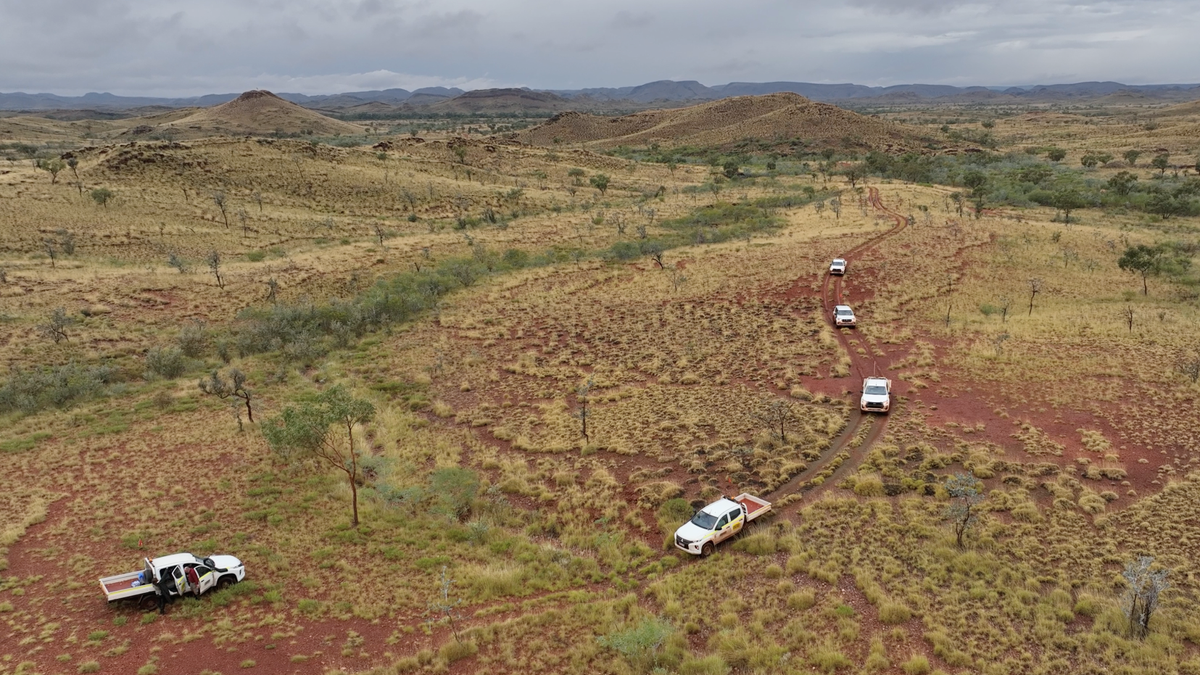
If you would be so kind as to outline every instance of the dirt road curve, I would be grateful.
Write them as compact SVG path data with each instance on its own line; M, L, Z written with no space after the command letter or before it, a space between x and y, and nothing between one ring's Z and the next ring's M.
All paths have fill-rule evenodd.
M806 496L810 499L836 483L859 466L876 440L882 436L887 423L887 415L864 415L856 405L852 408L846 427L833 441L829 449L816 461L766 497L775 500L800 491L811 480L837 461L837 466L821 485L807 488ZM845 279L841 276L833 276L827 270L824 275L821 294L825 318L850 357L852 374L856 384L860 384L862 378L873 374L887 376L885 368L876 362L866 341L854 329L839 329L833 325L832 313L834 305L841 304ZM849 274L853 274L854 264L863 254L907 227L907 219L884 205L877 188L868 187L868 204L894 219L894 226L883 233L847 251L842 257L847 260ZM849 448L850 443L862 433L863 424L869 426L864 439L857 447ZM799 508L801 502L796 502L780 511L791 511Z

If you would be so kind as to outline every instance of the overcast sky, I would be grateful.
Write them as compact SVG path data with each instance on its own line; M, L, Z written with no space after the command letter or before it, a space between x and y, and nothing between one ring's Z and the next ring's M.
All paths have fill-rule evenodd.
M1200 3L1195 0L1113 0L1106 2L1059 0L607 0L205 0L0 0L0 91L50 92L71 95L100 90L125 95L183 96L258 88L312 94L395 87L456 86L466 89L501 86L561 89L634 85L659 79L694 80L710 85L734 81L851 82L872 85L939 83L961 85L1008 85L1114 80L1135 84L1200 81Z

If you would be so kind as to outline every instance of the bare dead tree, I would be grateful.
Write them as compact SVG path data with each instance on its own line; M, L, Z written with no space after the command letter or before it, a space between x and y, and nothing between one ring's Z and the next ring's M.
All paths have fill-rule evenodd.
M1131 334L1134 321L1135 312L1133 306L1127 306L1120 311L1121 316L1127 324L1128 330Z
M266 282L268 289L266 299L274 304L277 298L277 293L279 286L278 282L272 277Z
M1006 322L1007 314L1011 306L1012 302L1011 298L1007 296L1002 296L999 300L1000 304L1000 308L1002 312L1002 324Z
M75 323L75 319L69 316L63 307L59 307L53 310L46 323L38 325L38 330L41 335L50 339L56 344L65 340L69 341L67 329Z
M1122 574L1127 583L1127 587L1122 599L1122 609L1129 622L1129 631L1132 636L1143 639L1148 635L1151 618L1158 605L1160 595L1171 587L1167 580L1170 570L1166 568L1151 569L1155 559L1151 556L1139 556L1138 560L1129 562Z
M227 216L227 197L223 191L216 191L212 197L213 201L219 209L221 213L225 227L229 229L229 224Z
M588 421L591 417L590 398L590 394L594 384L593 378L589 377L588 381L575 390L576 398L580 406L573 416L581 421L581 434L586 442L590 442L590 438L588 430Z
M243 237L248 236L248 220L249 216L247 212L244 208L239 208L236 214L242 227L242 233Z
M798 424L799 418L791 404L786 401L772 397L764 400L758 411L753 413L754 420L768 429L771 434L785 444L787 443L787 430Z
M52 269L56 267L56 262L58 255L58 251L53 241L49 239L43 241L44 249L51 262Z
M215 248L207 256L206 261L210 270L214 274L219 288L224 288L224 281L220 272L220 268L222 261L219 253Z
M1005 332L998 335L992 340L997 356L1002 355L1002 344L1011 337L1009 333Z
M1200 349L1192 352L1181 355L1177 361L1176 370L1182 375L1188 378L1193 384L1200 381Z
M243 403L249 420L253 424L252 393L245 385L247 379L245 374L237 368L231 368L228 373L228 380L221 376L219 370L213 370L208 380L198 380L198 387L203 393L214 396L222 400L231 399L235 409ZM236 414L239 430L243 430L240 415Z
M1037 294L1042 291L1043 280L1039 278L1036 277L1028 279L1028 283L1031 294L1030 298L1028 315L1031 316L1034 305L1034 300Z
M255 191L251 196L252 200L256 202L260 210L260 215L263 210L263 197L261 192Z

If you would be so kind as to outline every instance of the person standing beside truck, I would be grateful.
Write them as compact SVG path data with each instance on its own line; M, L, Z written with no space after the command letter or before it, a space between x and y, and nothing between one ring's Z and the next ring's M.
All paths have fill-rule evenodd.
M165 579L166 575L160 574L151 581L155 587L157 598L157 606L160 615L164 615L167 598L168 590Z
M187 566L185 572L185 577L188 585L194 596L194 597L199 598L200 594L200 586L199 577L195 568L195 566Z

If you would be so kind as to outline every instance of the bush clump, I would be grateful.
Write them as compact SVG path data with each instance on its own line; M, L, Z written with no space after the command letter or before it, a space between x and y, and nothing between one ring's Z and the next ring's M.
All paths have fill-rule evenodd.
M87 366L72 362L64 365L38 369L23 369L16 367L10 370L9 377L0 386L0 412L16 411L30 413L51 407L64 408L72 404L100 393L115 377L116 369L108 365Z

